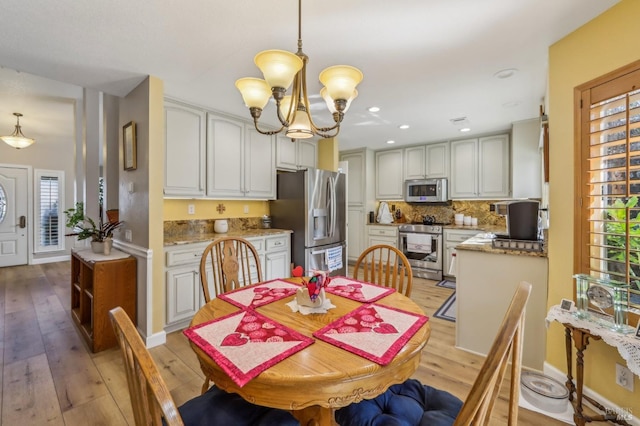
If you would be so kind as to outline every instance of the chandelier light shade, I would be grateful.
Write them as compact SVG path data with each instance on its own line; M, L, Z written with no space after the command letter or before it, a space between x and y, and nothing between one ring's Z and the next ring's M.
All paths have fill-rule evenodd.
M269 50L258 53L253 60L263 74L264 79L250 78L241 78L234 83L242 95L245 105L249 108L256 130L262 134L271 135L286 131L286 135L294 140L299 139L310 138L316 135L323 138L331 138L339 133L341 123L351 102L358 95L356 87L363 79L363 73L355 67L344 65L338 65L327 68L320 73L319 80L324 85L320 93L333 117L335 124L329 127L317 127L311 116L306 81L306 66L309 58L302 52L301 25L301 0L298 0L298 49L296 53L279 50ZM263 110L272 96L275 101L277 118L282 126L276 130L264 130L259 128L258 122ZM287 93L291 86L291 92Z
M34 139L26 137L22 132L19 120L22 115L21 113L12 113L17 119L17 123L14 132L8 136L4 136L0 137L4 142L13 147L17 149L25 148L33 144L35 141Z

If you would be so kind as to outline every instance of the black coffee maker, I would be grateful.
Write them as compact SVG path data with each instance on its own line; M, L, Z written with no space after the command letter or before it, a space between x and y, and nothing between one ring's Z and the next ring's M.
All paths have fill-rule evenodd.
M491 205L491 210L498 214L506 217L507 231L507 235L496 235L499 237L520 240L538 240L539 201L533 200L514 200L512 201L504 201L495 203Z

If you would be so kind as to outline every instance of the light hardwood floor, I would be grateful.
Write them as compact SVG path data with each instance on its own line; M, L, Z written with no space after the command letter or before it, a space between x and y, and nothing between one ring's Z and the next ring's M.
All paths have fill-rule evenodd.
M0 268L0 324L3 330L0 372L1 424L6 426L19 425L134 425L120 353L116 348L94 354L90 352L71 321L69 312L70 298L70 262ZM484 358L454 348L454 323L432 317L431 322L432 332L431 337L423 353L420 367L414 376L424 383L447 390L464 400ZM203 378L195 356L181 331L168 335L166 344L150 350L177 403L181 403L199 394ZM437 287L433 281L417 279L414 283L412 297L430 317L453 291ZM558 421L521 408L518 425L563 425ZM506 424L506 403L502 399L494 411L491 424L499 425Z

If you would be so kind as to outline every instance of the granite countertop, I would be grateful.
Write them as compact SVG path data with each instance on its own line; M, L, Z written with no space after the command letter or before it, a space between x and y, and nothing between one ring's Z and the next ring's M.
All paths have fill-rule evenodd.
M471 230L481 232L504 233L507 231L503 226L486 224L487 225L480 224L476 226L472 226L449 224L445 224L437 223L436 225L440 226L444 229L465 230ZM366 225L377 226L393 226L397 227L401 225L412 224L418 224L420 223L400 222L394 222L389 224L375 223L369 223Z
M499 248L494 248L492 242L494 238L490 233L479 233L476 235L468 239L455 247L458 250L463 250L478 251L495 254L505 254L521 256L547 257L546 245L545 244L542 251L534 251Z
M228 236L233 237L249 238L254 237L265 237L283 234L290 234L294 231L282 229L261 229L250 229L234 231L230 231L226 233L202 233L185 235L165 236L164 241L164 247L169 246L187 244L212 241L217 238Z

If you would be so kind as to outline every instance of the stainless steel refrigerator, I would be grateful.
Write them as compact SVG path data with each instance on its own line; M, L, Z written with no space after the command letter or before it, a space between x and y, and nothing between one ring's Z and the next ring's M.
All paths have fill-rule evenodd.
M279 173L277 177L277 199L270 202L270 212L272 219L272 227L293 230L292 239L292 263L303 266L307 275L311 269L330 270L330 276L342 275L346 277L347 263L346 259L345 174L324 170L310 168L302 171L287 173Z

